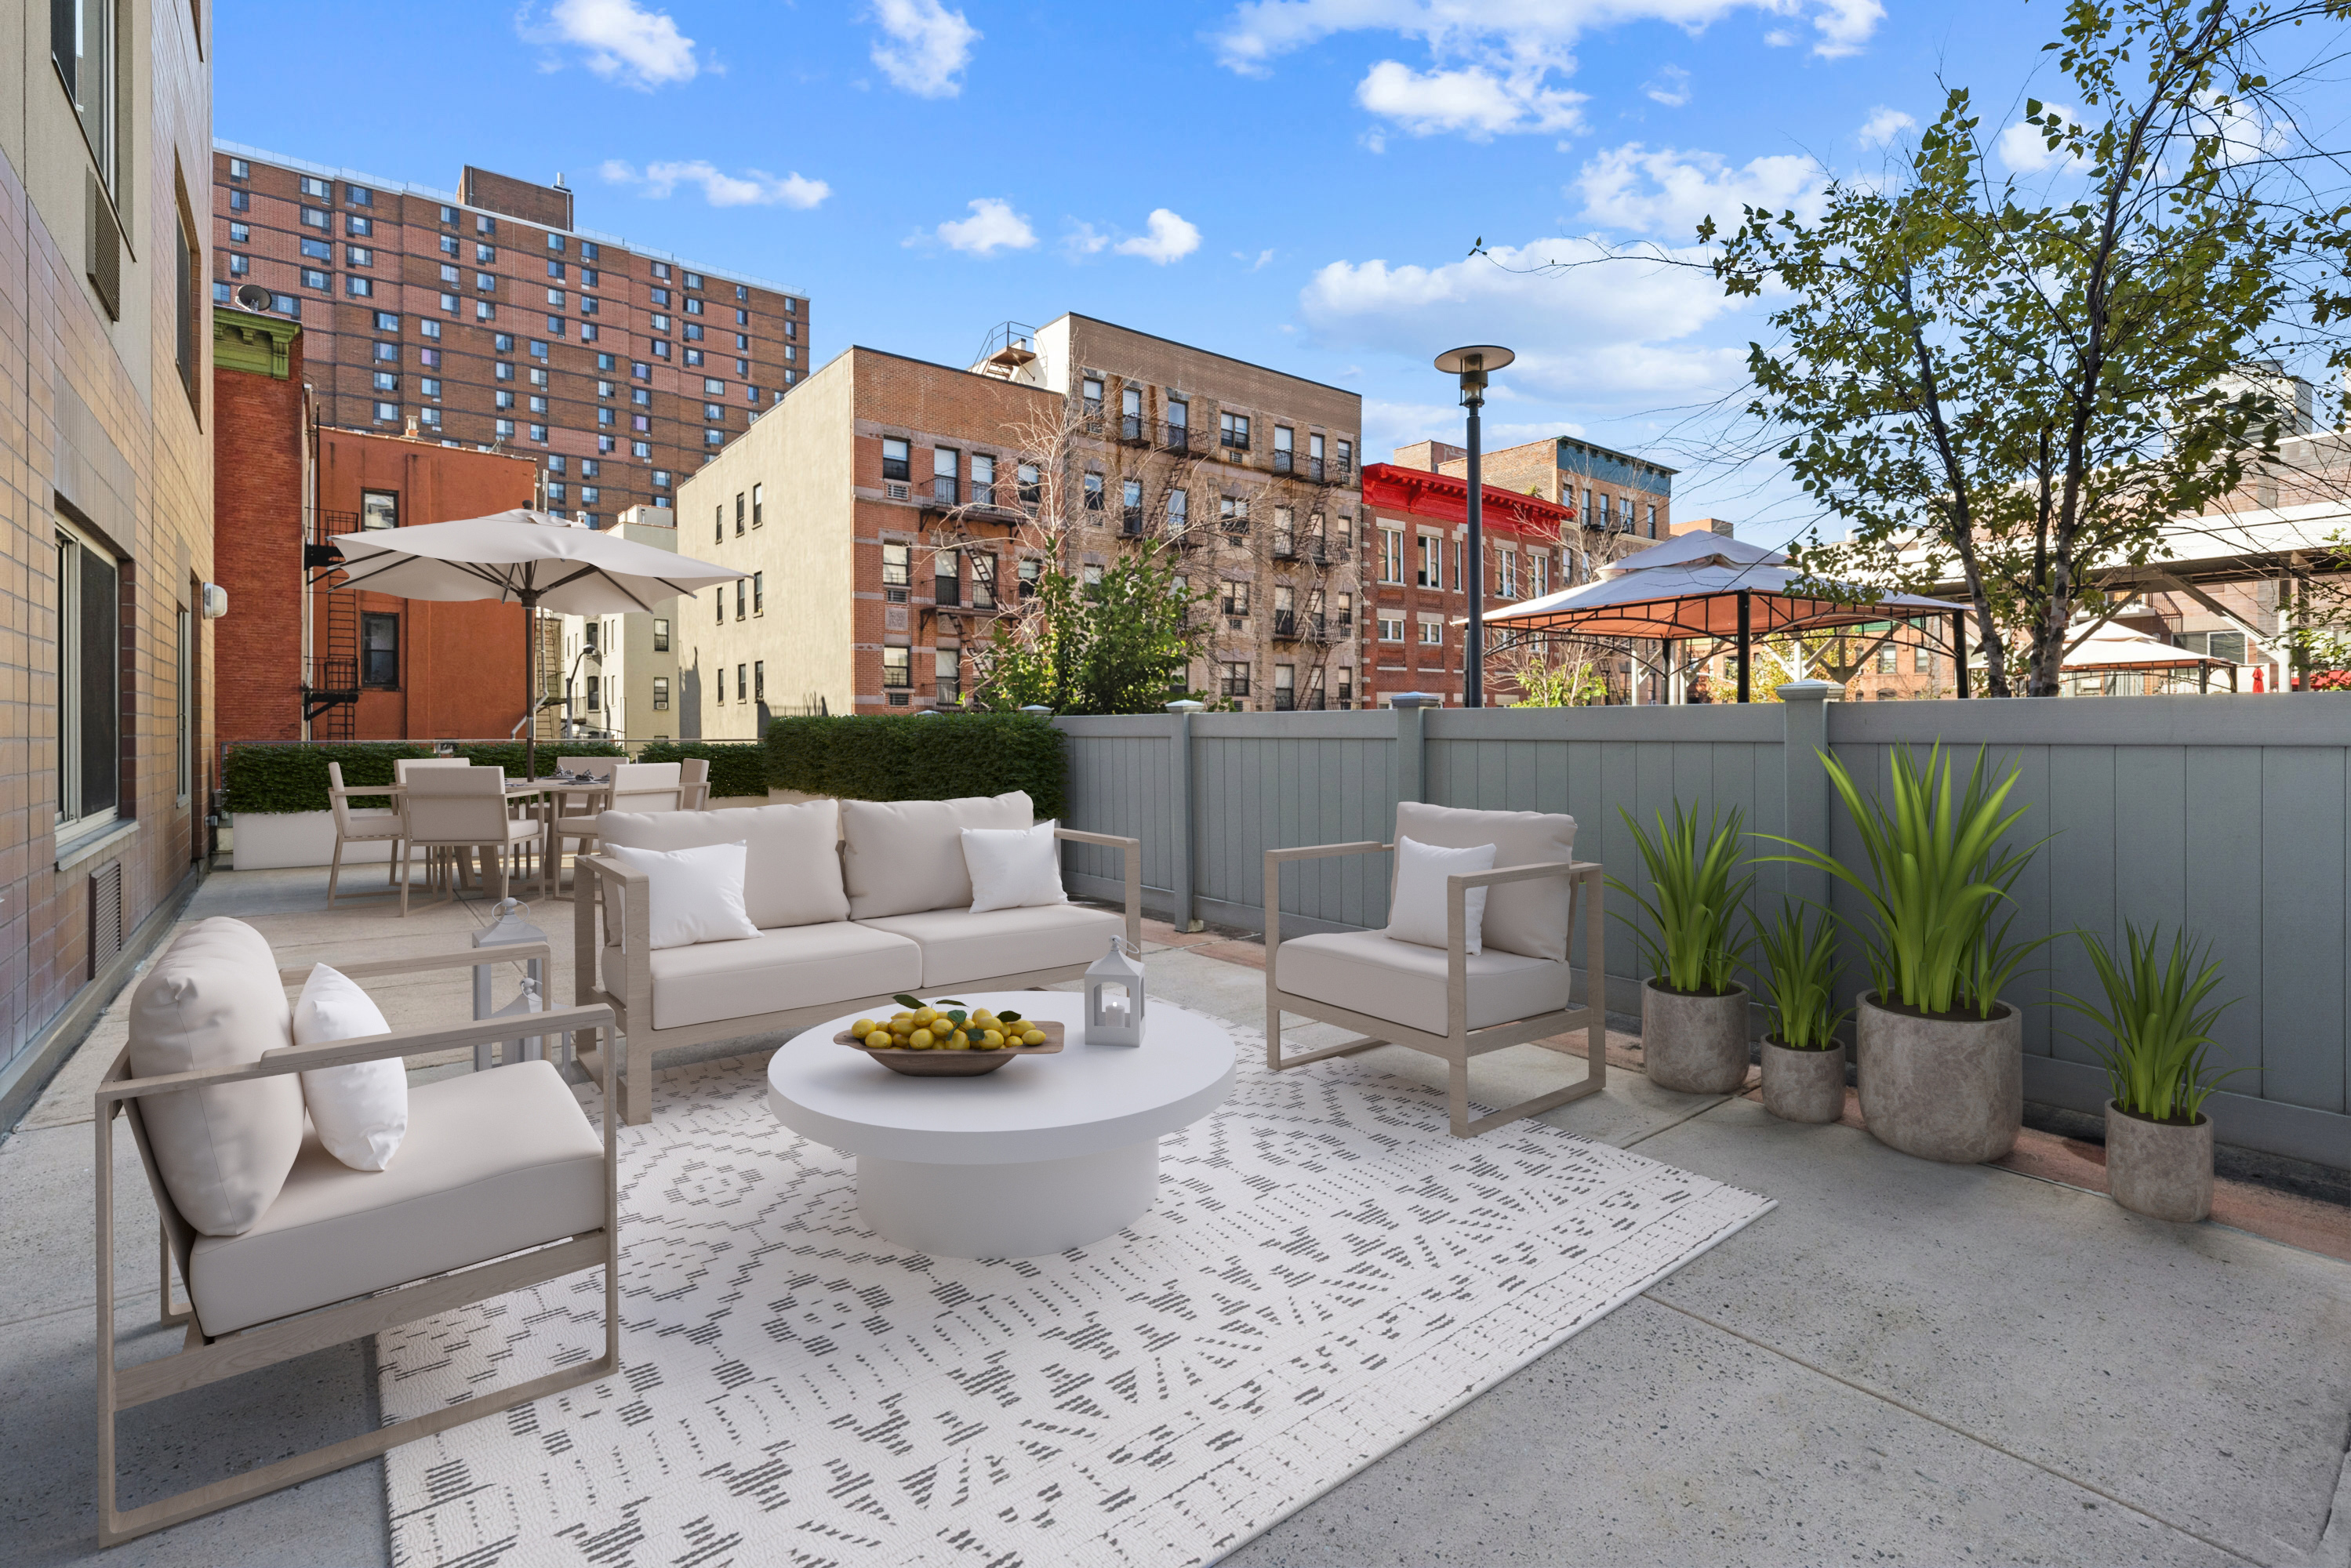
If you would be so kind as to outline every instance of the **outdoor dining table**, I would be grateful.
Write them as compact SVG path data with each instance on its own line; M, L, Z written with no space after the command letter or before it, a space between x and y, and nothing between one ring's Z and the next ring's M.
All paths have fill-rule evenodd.
M561 814L562 799L571 795L609 796L611 786L609 779L575 781L559 779L517 779L510 778L505 780L505 794L508 802L530 801L541 824L541 865L549 865L555 847L554 830L556 818ZM469 849L458 857L459 886L468 886L475 872L474 853ZM367 787L368 794L396 798L405 795L406 785L396 782ZM547 883L551 889L559 880L549 872Z

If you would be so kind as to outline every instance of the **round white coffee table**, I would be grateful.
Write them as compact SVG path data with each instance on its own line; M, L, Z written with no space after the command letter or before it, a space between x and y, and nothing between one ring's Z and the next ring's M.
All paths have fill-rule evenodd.
M1224 1029L1200 1015L1155 1000L1147 1005L1144 1043L1138 1047L1088 1046L1081 1041L1083 997L1073 992L954 992L959 1001L1065 1023L1068 1042L1060 1053L1020 1058L977 1078L900 1075L832 1040L858 1015L845 1015L800 1034L774 1053L768 1071L768 1106L785 1127L856 1156L859 1209L874 1231L902 1245L945 1257L1011 1258L1046 1255L1099 1240L1147 1212L1155 1196L1159 1137L1197 1121L1227 1099L1235 1078L1235 1045Z

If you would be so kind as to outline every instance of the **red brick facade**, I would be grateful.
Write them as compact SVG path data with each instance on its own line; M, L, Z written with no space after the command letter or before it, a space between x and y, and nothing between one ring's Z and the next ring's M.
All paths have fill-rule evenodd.
M307 404L299 330L287 324L227 308L215 308L214 388L216 412L214 544L215 579L228 592L229 614L217 627L237 650L237 657L220 662L214 685L218 735L230 740L302 739L300 689L304 680L298 608L307 471Z

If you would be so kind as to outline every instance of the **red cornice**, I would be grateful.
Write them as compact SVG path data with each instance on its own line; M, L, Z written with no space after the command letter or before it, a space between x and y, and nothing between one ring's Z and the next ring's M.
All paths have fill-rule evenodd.
M1464 478L1387 464L1367 464L1362 470L1362 491L1366 506L1451 523L1467 522L1468 486ZM1484 526L1552 540L1576 519L1575 508L1489 486L1482 486Z

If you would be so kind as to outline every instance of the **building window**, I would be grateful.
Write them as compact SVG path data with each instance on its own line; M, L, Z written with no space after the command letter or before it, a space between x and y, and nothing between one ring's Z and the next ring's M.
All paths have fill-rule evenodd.
M1102 512L1105 507L1103 475L1098 472L1089 472L1083 477L1082 486L1084 509L1091 512Z
M901 543L883 543L883 553L882 581L885 591L885 598L889 602L904 603L911 583L911 545Z
M723 446L726 436L723 430L713 428L705 431L705 443L706 447L715 448Z
M653 485L655 489L665 489L671 486L671 471L657 469L653 471Z
M1437 618L1424 617L1420 622L1420 643L1425 646L1443 646L1444 622Z
M1892 675L1897 673L1898 650L1889 643L1878 649L1876 655L1876 673L1885 675Z
M300 270L300 282L303 287L323 292L330 288L330 279L329 274L321 270L305 268Z
M885 690L903 691L911 687L911 649L904 646L892 646L882 649L883 684Z
M671 622L665 618L654 618L653 622L653 652L664 653L671 651Z
M1166 499L1166 531L1172 536L1183 534L1188 527L1188 492L1180 488L1169 490Z
M1648 538L1655 538L1658 537L1657 507L1653 504L1647 504L1646 508L1646 533Z
M652 707L657 711L667 711L670 706L670 680L666 677L656 676L652 679Z
M398 376L395 372L386 371L375 371L373 375L373 387L377 392L394 392L398 391Z
M1383 643L1402 643L1405 640L1405 617L1400 613L1392 614L1383 612L1377 616L1378 640Z
M494 419L494 435L500 440L511 439L515 434L516 427L514 420L504 418Z
M1222 695L1230 698L1247 697L1249 694L1250 665L1246 662L1224 662L1222 665Z
M1548 593L1549 558L1547 549L1531 553L1528 560L1529 595L1540 599Z
M422 409L419 414L420 422L423 425L438 428L442 423L441 411L437 408L428 406Z
M737 578L735 581L735 619L739 622L747 618L747 594L748 583L747 579Z
M764 661L754 661L752 668L753 684L752 688L752 701L757 702L764 702Z
M376 422L388 423L398 423L400 418L400 411L397 403L389 402L377 402L374 406L374 418Z
M751 526L755 528L762 527L764 522L764 484L754 484L751 492Z
M1041 472L1039 465L1032 463L1019 463L1017 469L1018 499L1022 509L1034 513L1041 503Z
M250 270L249 257L244 255L233 253L228 256L228 271L232 277L240 277L248 275Z
M936 447L934 453L934 499L951 506L959 504L960 452L951 448Z
M301 256L308 259L330 262L332 258L332 246L327 241L303 239L298 243Z
M1506 548L1497 552L1497 572L1498 592L1501 598L1517 598L1518 558L1515 550Z
M56 836L63 841L113 819L117 813L120 789L119 565L111 554L70 529L59 529L56 544L59 604L58 805Z
M229 192L229 207L231 211L242 213L250 211L250 192L243 189L234 189Z
M1250 421L1248 415L1226 412L1220 414L1220 444L1228 449L1245 453L1250 447Z
M755 616L764 615L764 571L752 573L751 581L752 612Z
M1224 584L1221 603L1222 613L1230 617L1242 617L1249 614L1249 583L1246 580L1228 580Z
M1380 581L1399 585L1403 582L1404 535L1400 528L1382 528L1381 532L1381 564Z
M1436 536L1423 535L1418 538L1419 556L1416 585L1422 588L1442 589L1442 540Z
M396 613L369 613L361 616L361 656L360 685L374 688L393 688L399 685L400 619Z
M1039 592L1043 569L1043 561L1034 556L1019 559L1017 570L1018 591L1021 599L1033 598Z

